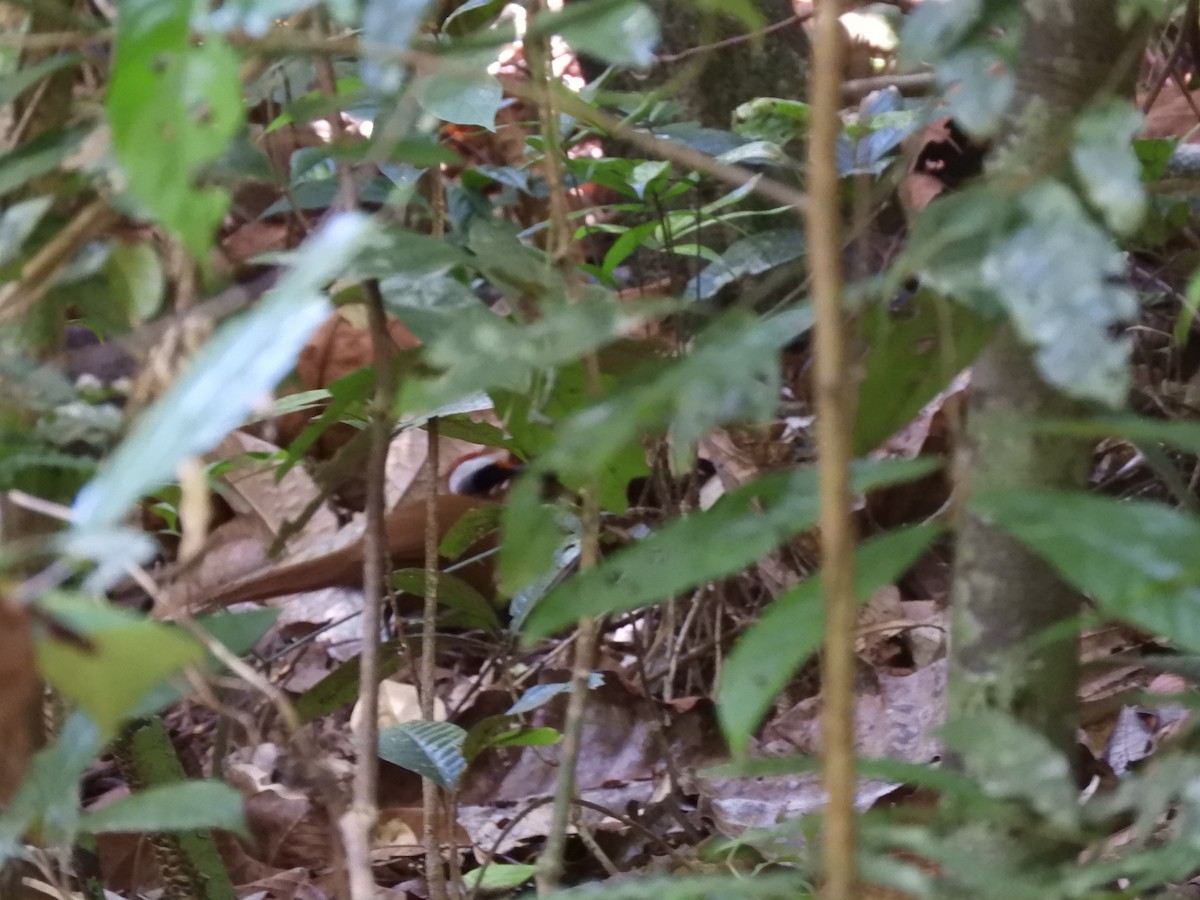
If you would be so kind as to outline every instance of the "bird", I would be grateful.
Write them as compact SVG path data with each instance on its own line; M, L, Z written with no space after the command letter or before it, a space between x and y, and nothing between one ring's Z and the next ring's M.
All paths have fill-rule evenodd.
M274 566L241 578L198 597L192 605L192 612L217 610L237 603L262 601L275 597L341 586L351 587L362 585L364 538L360 536L355 542L313 558ZM450 467L446 481L447 491L437 495L439 543L464 514L490 500L497 499L522 468L520 460L508 451L485 449L458 458ZM424 566L427 505L425 499L399 505L387 514L385 523L392 568L418 568ZM482 591L491 592L491 565L478 564L454 573ZM481 540L467 554L481 552L488 543L495 545L495 536Z

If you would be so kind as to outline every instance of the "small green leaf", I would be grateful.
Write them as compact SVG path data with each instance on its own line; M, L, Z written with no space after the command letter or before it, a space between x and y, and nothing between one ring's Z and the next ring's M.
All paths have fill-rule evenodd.
M1143 118L1130 102L1111 99L1094 103L1075 118L1075 138L1071 151L1072 162L1089 200L1104 216L1110 228L1118 234L1128 235L1140 225L1146 210L1146 199L1141 177L1141 165L1131 142L1143 125Z
M542 706L561 694L568 693L572 687L570 682L537 684L529 689L506 711L506 715L514 716L529 712ZM603 684L603 676L598 673L590 673L588 681L588 689L595 689Z
M80 128L51 130L0 156L0 198L27 185L30 181L55 170L78 149L87 133Z
M137 324L146 321L157 313L165 296L166 278L159 257L150 244L143 242L134 244L116 243L106 265L108 280L114 297L128 313L130 323Z
M386 728L379 734L379 754L381 758L430 779L443 788L453 789L467 764L462 749L467 733L459 726L446 722L417 721Z
M196 780L147 788L82 816L80 824L83 833L169 832L216 828L249 837L243 813L243 801L238 791L221 781Z
M479 628L498 634L501 630L501 625L495 610L485 597L464 581L444 572L438 572L437 577L437 595L438 603L455 613L454 627ZM395 589L420 597L424 595L425 585L425 571L420 569L402 569L392 573L392 584Z
M824 613L821 575L815 574L776 598L759 618L738 640L724 664L718 698L718 716L727 740L735 753L743 753L751 736L778 693L791 679L801 664L817 650L824 636ZM936 526L922 525L895 531L866 542L856 552L855 596L861 602L868 600L877 590L896 581L943 530Z
M92 647L83 648L49 635L42 635L37 642L38 667L46 680L90 715L106 735L113 734L118 724L151 689L186 666L200 662L204 657L203 647L176 628L103 603L63 594L46 597L42 602L52 614L85 638Z
M24 242L28 239L53 203L53 198L44 196L17 203L4 210L0 215L0 266L5 266L19 255Z
M517 478L503 506L501 518L503 538L498 557L501 591L510 596L535 581L553 565L556 552L563 543L564 533L558 512L554 506L543 501L541 479L538 473L530 471Z
M15 101L29 88L58 71L70 66L76 66L83 58L75 53L65 53L47 57L31 64L24 64L16 71L0 77L0 107L7 106Z
M970 510L1006 530L1053 566L1070 583L1093 598L1106 614L1118 617L1194 651L1200 650L1200 553L1200 520L1161 504L1042 489L1037 491L1010 491L982 493L971 497Z
M446 533L439 547L439 554L449 559L457 559L486 536L499 528L503 509L500 504L486 503L463 514Z
M665 599L702 583L728 576L814 524L819 511L816 472L812 467L768 475L723 496L711 509L668 523L639 542L604 559L599 565L577 574L544 598L528 615L523 629L529 641L546 637L582 618L632 610ZM862 492L926 475L936 467L929 462L894 460L856 464L852 489Z
M503 891L517 888L533 877L536 872L536 866L527 864L492 864L463 874L463 881L468 889L475 892L486 891Z

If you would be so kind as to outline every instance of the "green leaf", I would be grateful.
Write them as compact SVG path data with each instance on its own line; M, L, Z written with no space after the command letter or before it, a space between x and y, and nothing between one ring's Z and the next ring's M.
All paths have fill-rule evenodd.
M4 210L0 215L0 266L5 266L19 255L24 243L32 234L53 202L53 197L42 196L17 203Z
M1141 180L1141 164L1131 142L1143 125L1143 118L1130 102L1110 99L1093 103L1074 120L1075 139L1071 149L1072 162L1089 200L1103 215L1110 228L1118 234L1129 235L1140 225L1146 210L1146 199Z
M1046 737L1008 716L993 712L979 712L951 718L941 733L947 745L959 751L966 771L990 797L1022 800L1051 823L1065 829L1073 829L1080 820L1078 793L1069 763L1051 744Z
M0 198L27 185L30 181L55 170L79 148L86 134L83 129L75 128L49 131L0 156Z
M428 0L367 0L362 17L362 43L366 51L362 66L363 81L382 95L394 93L400 89L406 79L406 66L400 55L408 49L429 5Z
M191 254L202 259L211 247L215 230L229 206L227 193L215 188L197 188L194 179L198 168L217 159L244 123L238 56L216 34L209 34L203 42L192 43L189 23L190 3L163 3L158 0L125 0L118 20L114 68L107 95L107 111L114 153L128 179L130 192L168 227L179 234Z
M60 594L46 597L41 601L51 614L86 639L90 646L86 648L43 634L37 641L38 668L47 681L91 716L105 735L112 735L121 721L151 689L186 666L204 660L203 648L177 628L101 602Z
M95 723L86 714L76 711L68 717L54 743L36 753L18 790L0 816L0 863L9 860L22 851L24 834L33 823L39 822L43 839L69 844L76 832L80 805L80 783L86 770L103 748L107 737L101 735Z
M581 572L547 595L530 613L523 629L528 640L546 637L582 618L632 610L668 598L700 584L732 574L814 524L819 511L816 469L808 467L769 475L726 494L711 509L669 523L633 545L611 555L595 567ZM926 460L856 463L852 485L856 493L911 480L937 468Z
M77 65L83 58L77 53L65 53L47 57L31 64L24 64L16 71L0 77L0 106L7 106L19 98L25 91L45 78L67 67Z
M818 572L775 599L758 619L736 642L723 667L717 705L718 716L730 747L736 753L743 753L750 738L774 700L798 669L819 647L824 635L824 613L821 576ZM938 526L922 525L895 531L865 542L858 548L855 558L855 595L859 602L865 602L879 589L893 583L904 574L943 530Z
M526 713L545 705L558 696L570 692L571 682L538 684L531 687L506 711L506 715L514 716ZM595 689L601 686L604 680L602 675L598 673L590 673L588 680L588 689Z
M764 140L781 146L807 133L811 114L809 105L801 101L769 97L762 97L743 103L734 110L734 132L751 140Z
M578 483L601 469L644 433L668 425L681 462L691 446L715 427L730 422L751 423L768 421L776 412L779 393L778 350L811 326L812 310L807 306L761 319L724 316L706 330L690 355L666 365L657 375L587 408L558 425L559 438L539 462L543 471L552 472L570 483Z
M528 390L536 373L573 361L608 342L639 320L607 291L594 286L585 289L589 294L582 303L549 309L537 320L520 326L478 307L472 315L460 315L426 346L425 361L441 374L430 379L407 378L400 389L398 412L426 412L482 390L497 387L520 393Z
M758 275L803 256L805 244L803 233L797 229L785 228L761 232L735 242L722 255L720 261L711 264L690 280L682 295L688 299L703 300L711 298L724 287L739 280L748 275Z
M1200 454L1200 422L1154 419L1129 415L1115 415L1078 420L1043 420L1034 423L1034 429L1043 433L1099 440L1112 437L1122 438L1134 441L1156 441L1188 452Z
M236 656L242 656L250 652L278 617L282 610L264 608L260 609L248 609L237 612L223 611L198 618L196 624ZM130 713L131 717L149 716L158 713L188 694L192 689L190 685L182 687L175 682L161 683L140 699ZM217 673L225 670L224 663L207 651L202 667L209 672Z
M308 722L320 716L328 714L357 701L361 668L361 657L355 656L340 665L295 700L295 708L302 721ZM380 644L380 679L386 679L399 670L408 651L397 640Z
M463 881L468 890L475 892L484 891L503 891L517 888L533 877L536 872L536 866L527 864L491 864L463 874Z
M458 519L445 534L439 547L439 554L449 559L457 559L486 536L499 528L502 511L502 505L495 503L487 503L473 509L469 510Z
M899 315L881 304L865 313L861 327L863 341L868 350L864 361L866 373L859 393L859 411L855 426L854 453L864 454L876 448L907 424L977 356L993 332L994 325L961 306L927 291L920 291Z
M461 727L447 722L416 721L402 724L385 729L379 735L379 757L427 778L444 788L453 790L467 763L462 750L466 733Z
M81 830L86 833L172 832L198 829L219 828L248 838L249 834L243 814L243 802L240 793L228 784L210 780L196 780L150 787L82 816L80 823Z
M497 559L501 592L511 596L535 581L553 565L556 552L564 541L564 528L560 511L553 505L542 501L542 481L539 473L528 471L516 479L502 508L501 519L502 541Z
M417 78L413 86L414 95L418 103L426 112L446 122L462 125L476 125L495 132L495 117L503 102L503 93L499 80L482 70L478 75L474 76L445 72L434 72Z
M442 625L451 625L455 627L478 628L497 634L501 632L501 624L495 610L485 597L465 581L440 571L437 575L437 602L454 613L453 621L443 621ZM421 569L402 569L392 573L392 584L395 589L420 597L424 595L425 585L425 572Z
M368 233L369 221L359 214L340 214L307 240L295 265L266 296L241 318L222 327L162 399L142 415L100 475L81 491L74 504L74 529L87 529L115 524L142 494L171 479L182 460L209 451L231 429L239 425L263 395L267 394L292 365L310 334L329 314L331 307L321 291L325 283L336 277Z
M656 17L647 5L637 0L592 0L585 4L539 15L529 24L529 38L558 34L576 51L618 66L648 67L654 60L654 50L659 41L659 25Z
M129 314L129 321L134 324L141 323L154 316L158 311L165 295L166 277L158 255L149 243L128 244L117 242L106 264L106 270L113 297Z
M1108 615L1121 618L1194 651L1200 650L1200 554L1200 521L1160 504L1041 489L1037 491L996 491L973 496L969 505L973 513L999 525L1056 568L1066 580L1093 598Z

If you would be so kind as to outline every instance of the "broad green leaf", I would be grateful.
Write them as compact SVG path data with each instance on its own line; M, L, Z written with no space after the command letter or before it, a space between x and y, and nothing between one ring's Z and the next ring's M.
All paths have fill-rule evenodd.
M720 261L711 264L689 281L683 292L685 299L704 300L711 298L724 287L739 280L748 275L758 275L803 256L805 244L803 233L797 229L783 228L759 233L735 242L722 255Z
M202 647L175 627L97 601L64 595L45 597L42 602L52 614L86 639L91 647L85 648L44 634L37 641L38 668L47 681L91 716L105 735L112 735L120 721L158 684L188 665L199 663L205 655Z
M806 306L762 319L724 317L704 331L693 352L686 358L674 360L640 386L631 386L611 398L599 401L558 426L559 439L539 462L543 471L552 472L572 484L599 470L646 431L668 427L681 459L692 445L718 425L730 422L749 423L768 421L776 411L779 392L778 350L811 327L812 309Z
M439 554L449 559L459 559L472 547L489 534L495 532L500 526L500 520L502 513L502 505L495 503L486 503L463 514L445 534L439 547Z
M505 594L512 595L534 582L552 567L556 553L563 544L566 533L561 509L542 500L542 480L539 473L530 471L517 478L509 492L501 512L502 541L498 557L500 589Z
M521 393L529 388L535 373L573 361L619 336L621 332L641 320L602 288L590 287L585 302L545 310L543 317L522 326L493 314L480 307L471 315L462 314L427 345L423 361L441 375L428 379L407 378L399 391L398 412L425 412L481 390L498 387Z
M665 161L642 161L635 165L630 175L628 183L638 198L643 198L647 189L657 180L665 182L671 171L671 164Z
M750 738L778 694L791 679L797 670L819 647L824 635L824 611L820 573L807 578L775 599L758 619L737 641L725 662L718 694L718 716L727 740L735 753L743 753ZM879 589L893 583L909 569L941 531L938 526L921 525L892 532L865 542L856 552L855 597L864 603Z
M1071 149L1073 166L1089 200L1101 212L1110 228L1119 235L1131 234L1140 224L1146 211L1146 199L1141 177L1141 165L1131 142L1143 125L1143 118L1130 102L1112 99L1093 103L1074 120L1075 139Z
M1064 829L1074 828L1080 820L1077 786L1069 763L1044 736L1010 717L994 712L980 712L951 718L941 733L947 745L960 752L966 774L972 777L988 795L998 799L1022 800L1053 824Z
M182 460L206 452L243 421L260 398L269 393L294 362L312 331L325 319L332 307L321 292L324 284L336 277L368 234L368 220L359 214L340 214L306 240L294 266L266 296L241 318L221 327L163 398L142 415L100 475L81 491L74 504L74 527L79 530L115 524L142 494L171 479Z
M533 877L536 872L536 866L527 864L491 864L463 874L463 881L468 890L475 892L486 891L505 891L517 888Z
M553 728L524 726L512 716L504 714L486 717L472 726L464 741L462 752L466 761L473 761L486 749L497 747L536 746L551 746L561 741L561 734Z
M68 843L75 836L80 810L80 786L84 773L104 747L106 739L88 716L77 710L66 719L55 742L34 755L28 771L19 788L0 816L0 862L7 861L22 851L24 832L37 821L43 838L50 841Z
M436 580L438 604L450 610L452 615L443 620L441 624L455 627L478 628L497 634L501 631L501 625L495 610L486 598L465 581L440 571ZM421 569L402 569L391 573L392 584L395 589L420 597L424 595L425 585L425 572Z
M604 559L599 565L577 574L544 598L528 615L523 630L528 640L547 637L583 617L629 611L670 597L700 584L732 574L815 524L819 510L816 468L808 467L768 475L728 493L709 509L665 525L642 540ZM858 493L910 480L932 472L936 466L924 460L856 463L852 489Z
M734 132L751 140L766 141L781 146L807 133L810 116L810 106L802 101L769 97L754 99L740 105L734 110L733 127Z
M228 209L229 197L217 188L197 188L194 181L198 168L217 159L244 123L244 110L238 76L239 57L214 33L198 44L191 41L189 16L191 4L158 0L125 0L118 20L113 72L107 95L107 111L114 153L128 179L129 191L170 229L177 232L192 255L203 259L211 246L215 229Z
M416 100L426 112L446 122L461 125L477 125L494 132L496 115L503 102L503 93L499 80L482 70L478 75L472 76L446 72L436 72L421 76L414 82L413 89Z
M6 106L14 102L28 89L61 69L78 64L83 58L77 53L64 53L47 57L31 64L24 64L16 71L0 77L0 106Z
M364 82L381 94L396 93L404 83L406 76L406 66L401 54L408 49L429 5L428 0L367 0L363 11L361 40L366 51L362 66L362 75Z
M147 788L82 816L79 827L86 833L172 832L199 829L217 828L249 837L243 813L243 801L240 793L228 784L210 780L195 780Z
M197 625L237 656L243 656L250 652L278 617L281 609L260 608L243 610L239 612L224 611L197 618ZM172 682L161 683L140 699L130 713L131 717L148 716L158 713L191 692L192 688L188 685L181 687L174 678ZM207 651L202 665L208 672L224 672L224 664Z
M466 732L459 726L446 722L417 721L394 726L381 731L379 738L379 754L381 758L430 779L443 788L454 789L466 765L462 750Z
M445 20L442 25L443 32L456 36L465 35L487 26L498 15L505 5L505 0L466 0L456 7Z
M1200 651L1200 553L1200 520L1161 504L1042 489L1037 491L1011 491L986 493L971 497L970 510L1008 531L1031 550L1049 562L1069 582L1093 598L1107 615L1119 617L1188 649Z
M867 312L860 327L867 352L864 360L865 374L859 393L859 408L855 426L854 453L864 454L876 448L907 424L975 358L985 345L995 326L960 305L922 290L898 316L885 306L876 306Z
M1016 80L1010 62L986 46L968 46L946 58L936 68L937 80L947 99L947 111L964 130L973 136L984 137L996 134L1016 95Z
M950 0L927 5L922 4L905 18L901 39L902 58L909 64L921 64L936 60L958 47L963 40L976 25L983 10L983 0Z
M86 134L85 130L77 128L49 131L0 156L0 198L27 185L30 181L55 170L79 148Z
M356 701L358 697L361 667L361 657L355 656L336 668L315 685L298 697L295 702L295 708L302 721L307 722L340 709ZM395 641L380 644L380 679L387 678L399 670L408 648Z
M24 243L28 239L53 203L53 197L42 196L14 204L0 213L0 266L5 266L18 256Z
M640 67L648 67L654 60L653 52L659 41L659 26L656 17L647 5L637 0L590 0L590 2L537 16L529 25L529 37L540 37L550 34L559 34L575 50L614 65Z

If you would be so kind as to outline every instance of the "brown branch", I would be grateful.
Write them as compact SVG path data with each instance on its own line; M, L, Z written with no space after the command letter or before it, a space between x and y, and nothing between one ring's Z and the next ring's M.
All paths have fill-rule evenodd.
M852 900L856 895L856 857L854 712L855 540L849 481L855 398L854 384L849 369L842 297L843 291L840 191L835 145L841 130L843 52L836 0L821 0L818 10L812 81L811 122L808 161L808 194L807 234L816 321L815 344L817 429L821 510L820 517L826 625L822 670L824 709L822 724L822 770L827 797L822 845L825 883L822 895L830 900Z
M753 32L732 36L728 38L682 51L678 53L656 56L654 60L656 64L672 64L698 55L712 52L749 42L783 29L806 21L813 17L813 12L809 10L802 13L798 13Z

